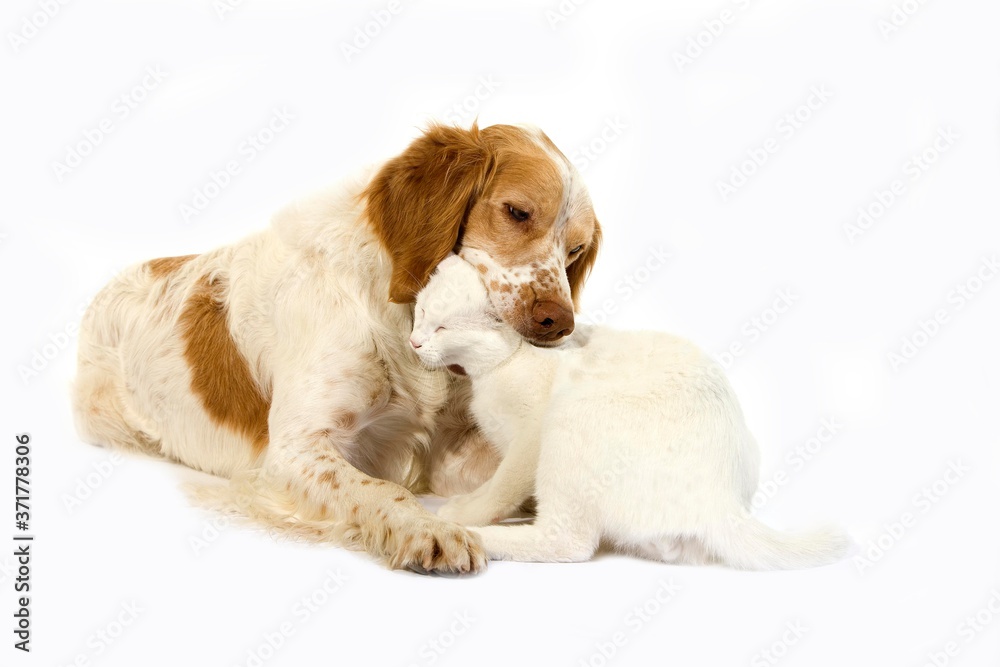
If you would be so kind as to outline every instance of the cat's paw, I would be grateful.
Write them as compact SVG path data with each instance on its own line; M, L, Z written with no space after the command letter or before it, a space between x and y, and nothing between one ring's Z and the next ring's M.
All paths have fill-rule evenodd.
M484 526L507 518L500 509L483 496L474 492L453 497L438 510L438 514L441 518L467 526Z

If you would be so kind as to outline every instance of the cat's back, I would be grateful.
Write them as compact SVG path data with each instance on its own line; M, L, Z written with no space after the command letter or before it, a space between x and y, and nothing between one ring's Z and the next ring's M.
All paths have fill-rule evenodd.
M647 396L666 390L697 390L718 391L720 383L726 385L722 369L710 356L688 340L670 333L654 331L627 331L595 326L586 329L575 348L565 350L556 380L564 391L571 389L574 394L638 394Z

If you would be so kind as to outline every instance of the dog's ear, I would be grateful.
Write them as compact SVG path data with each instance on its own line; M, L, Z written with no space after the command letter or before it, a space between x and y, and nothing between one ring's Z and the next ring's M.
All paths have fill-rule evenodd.
M469 210L485 187L490 167L490 153L481 140L479 128L474 123L470 130L433 124L401 154L387 162L375 176L364 192L367 218L393 261L389 300L399 303L413 303L416 293L425 285L434 266L451 252L458 242Z
M578 309L580 296L584 284L596 260L602 239L602 234L600 224L595 220L594 232L590 243L581 251L580 255L566 270L574 306Z

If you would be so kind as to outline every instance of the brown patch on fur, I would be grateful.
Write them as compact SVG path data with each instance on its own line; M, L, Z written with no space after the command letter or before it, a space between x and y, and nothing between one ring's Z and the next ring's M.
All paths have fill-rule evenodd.
M368 485L372 483L372 480L370 479L364 479L359 483L362 485Z
M399 496L394 499L395 502L402 502L406 499L405 496Z
M180 333L184 343L184 356L191 372L191 388L212 420L243 436L251 443L255 455L259 455L268 444L268 416L271 397L264 396L251 375L249 366L230 335L226 308L223 302L223 289L218 280L210 280L208 276L202 276L189 296L179 319Z
M486 265L482 264L477 264L477 268L481 274L485 274L488 272L488 268Z
M376 382L369 394L369 401L370 405L376 405L387 402L391 396L392 390L387 380L383 382Z
M317 483L325 485L330 489L335 491L340 489L340 484L334 471L326 471L318 475L317 479Z
M354 412L346 412L340 414L335 420L334 422L337 428L346 431L352 431L356 428L358 421L358 415Z
M432 540L432 551L431 555L432 563L436 562L440 559L443 554L443 550L437 538L435 536Z
M433 124L401 154L385 163L364 191L367 218L392 260L389 300L401 303L413 303L416 294L426 283L434 266L450 253L457 243L469 209L487 184L493 167L477 126L473 124L470 130Z
M199 255L191 255L167 257L154 259L147 262L146 266L153 277L158 279L166 277L175 272L188 262Z
M566 271L574 305L578 309L583 286L596 260L602 239L602 231L599 223L595 219L593 235L590 242L576 257L575 261L567 267Z
M552 269L546 269L535 274L538 281L543 288L549 288L549 289L558 287L558 278Z

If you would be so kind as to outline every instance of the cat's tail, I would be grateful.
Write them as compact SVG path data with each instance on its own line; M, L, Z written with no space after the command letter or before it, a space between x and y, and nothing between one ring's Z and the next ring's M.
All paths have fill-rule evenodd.
M852 543L849 537L839 529L828 527L805 533L792 534L770 528L752 516L743 516L718 525L704 535L704 544L723 563L739 569L755 570L796 569L825 565L842 559L847 553Z

